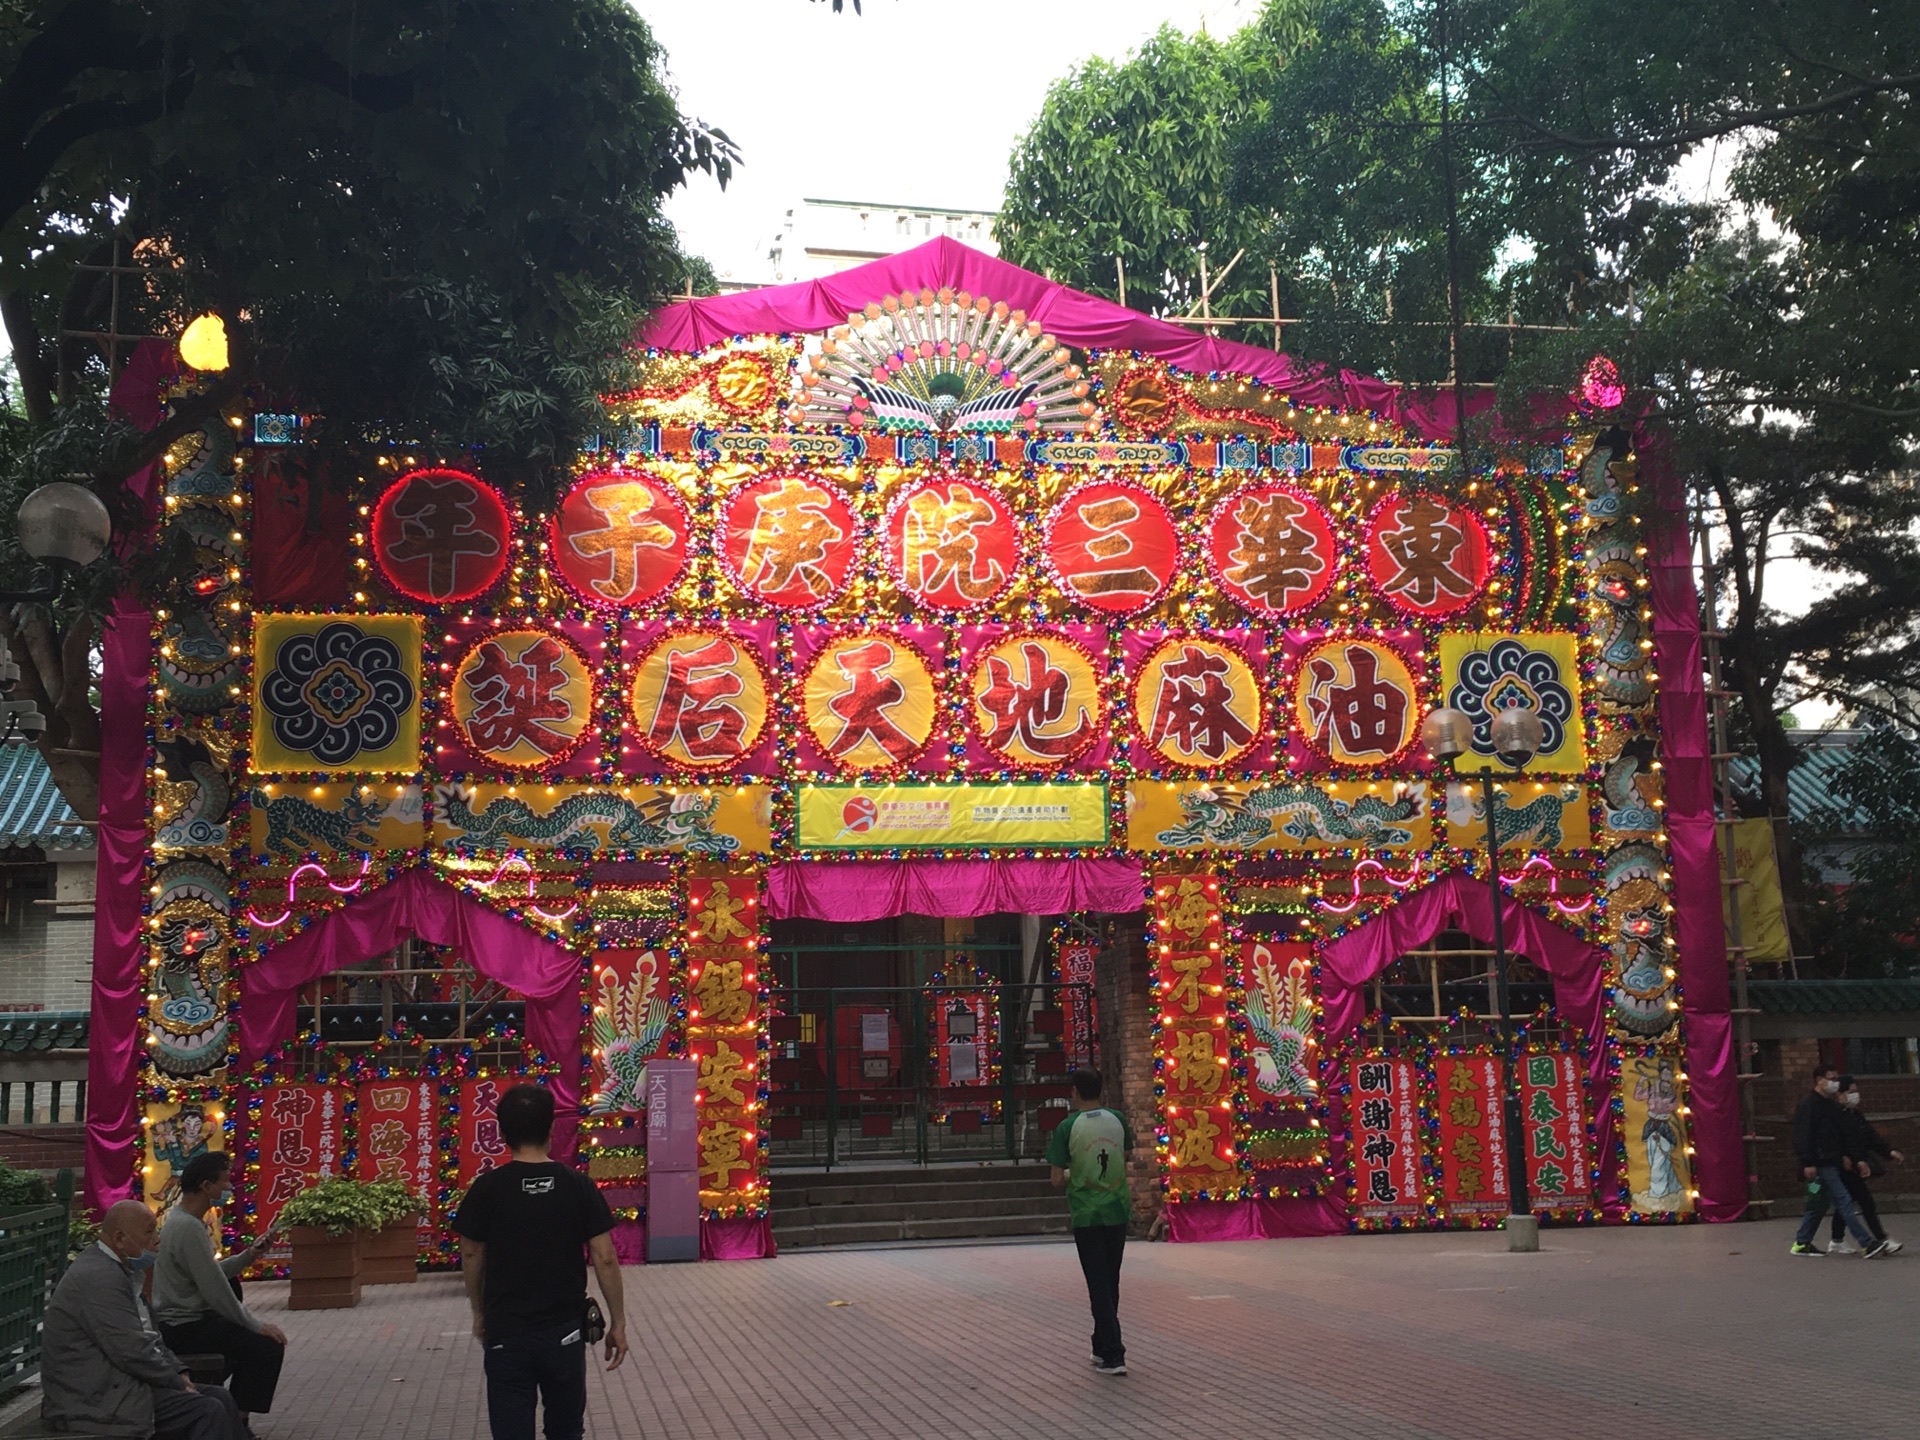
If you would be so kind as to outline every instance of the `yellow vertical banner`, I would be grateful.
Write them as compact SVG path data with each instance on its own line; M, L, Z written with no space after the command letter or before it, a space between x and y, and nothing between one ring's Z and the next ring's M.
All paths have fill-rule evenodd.
M1677 1063L1671 1055L1657 1051L1637 1053L1628 1051L1622 1053L1619 1091L1623 1105L1623 1138L1627 1159L1628 1185L1632 1209L1644 1213L1689 1213L1694 1209L1687 1120Z
M1733 875L1745 883L1722 890L1729 945L1742 945L1748 961L1786 962L1791 956L1776 858L1773 821L1764 818L1736 820L1725 826L1722 842L1731 856Z

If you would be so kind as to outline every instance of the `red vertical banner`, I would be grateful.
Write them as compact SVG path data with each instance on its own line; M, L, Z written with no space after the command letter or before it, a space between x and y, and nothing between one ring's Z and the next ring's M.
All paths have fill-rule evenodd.
M510 1152L499 1134L497 1111L503 1082L496 1077L462 1079L458 1089L459 1117L457 1131L458 1157L456 1183L462 1195L475 1179L506 1161Z
M698 1062L700 1204L706 1211L726 1215L760 1212L766 1204L761 1141L764 1008L759 974L760 874L756 871L698 871L688 877L686 921L687 1054Z
M939 1081L942 1087L990 1086L999 1078L997 997L985 991L939 992L933 998Z
M437 1230L439 1201L438 1081L419 1077L397 1077L362 1082L357 1089L357 1173L362 1181L400 1181L424 1201L426 1210L418 1223L423 1239L429 1239Z
M1435 1064L1442 1202L1449 1215L1468 1217L1506 1214L1510 1210L1499 1059L1491 1054L1474 1052L1437 1058Z
M1420 1217L1424 1212L1424 1186L1421 1162L1418 1071L1410 1059L1384 1055L1362 1056L1349 1062L1349 1151L1355 1177L1357 1214L1364 1220L1379 1222Z
M272 1223L286 1201L319 1178L336 1174L339 1162L342 1120L339 1092L327 1086L300 1082L269 1085L249 1106L252 1140L258 1156L252 1188L256 1234Z
M1594 1197L1593 1169L1588 1157L1585 1095L1582 1074L1584 1060L1572 1053L1526 1055L1520 1079L1529 1193L1534 1210L1591 1209Z
M1094 992L1098 947L1089 941L1070 941L1060 946L1057 958L1062 994L1061 1005L1065 1013L1065 1037L1068 1068L1095 1065L1094 1040L1097 1028Z
M1171 1196L1207 1194L1238 1188L1241 1176L1234 1140L1232 1044L1227 1017L1227 976L1218 878L1212 875L1168 874L1155 877L1153 888L1154 950L1157 974L1156 1073L1163 1098L1164 1183Z

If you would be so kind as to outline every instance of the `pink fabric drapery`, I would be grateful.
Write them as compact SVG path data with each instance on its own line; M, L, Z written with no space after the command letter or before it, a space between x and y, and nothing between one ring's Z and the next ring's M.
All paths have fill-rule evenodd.
M147 828L147 685L151 662L151 614L129 593L117 597L102 638L100 808L98 813L95 924L92 953L84 1205L93 1214L133 1193L138 1122L139 1020L145 1003L143 907ZM144 339L113 386L111 406L145 431L162 418L161 384L179 368L170 343ZM158 464L134 475L128 483L149 522L158 504ZM121 549L138 549L148 540L145 524L135 535L121 538Z
M937 860L790 862L773 865L768 872L767 913L773 919L802 918L842 921L864 921L904 914L962 917L998 913L1056 915L1079 911L1124 914L1141 908L1145 902L1144 883L1139 865L1126 861L1085 859L1055 861L999 859L983 861Z
M1348 1233L1349 1226L1344 1203L1332 1196L1258 1198L1235 1201L1184 1201L1167 1207L1168 1239L1175 1243L1302 1238Z
M1710 1220L1738 1220L1747 1208L1747 1189L1721 897L1722 891L1699 626L1699 600L1695 586L1684 488L1661 438L1653 436L1638 445L1643 478L1656 500L1648 537L1656 664L1660 679L1658 702L1686 1064L1698 1213Z
M581 962L573 952L487 907L418 867L373 890L360 895L270 951L243 973L241 1017L241 1062L249 1065L294 1035L296 998L301 988L336 969L377 956L409 936L456 949L479 973L525 996L527 1036L557 1068L552 1087L558 1112L553 1151L564 1158L572 1154L580 1092L580 1038L583 1020Z
M771 1258L777 1254L777 1246L772 1234L770 1218L735 1217L716 1219L709 1218L701 1220L699 1247L701 1260L741 1260L755 1258Z
M1283 354L1209 336L1072 289L941 236L913 249L818 280L678 302L655 311L637 335L641 343L668 350L695 352L739 335L819 332L846 323L848 315L884 295L948 287L963 289L1022 310L1065 344L1082 348L1144 351L1191 373L1229 372L1250 377L1283 391L1297 403L1371 411L1390 416L1419 436L1440 437L1454 430L1455 401L1450 391L1421 394L1356 372L1307 369ZM1469 414L1493 402L1484 392L1469 399Z
M1321 982L1324 1031L1329 1042L1353 1031L1365 1017L1362 987L1402 955L1450 929L1461 930L1483 944L1492 943L1492 899L1487 882L1456 871L1415 894L1401 896L1383 912L1326 946L1321 953ZM1502 909L1505 944L1547 972L1554 985L1555 1006L1563 1021L1588 1036L1590 1095L1598 1153L1597 1196L1603 1203L1618 1192L1618 1173L1610 1092L1604 997L1605 951L1508 896Z

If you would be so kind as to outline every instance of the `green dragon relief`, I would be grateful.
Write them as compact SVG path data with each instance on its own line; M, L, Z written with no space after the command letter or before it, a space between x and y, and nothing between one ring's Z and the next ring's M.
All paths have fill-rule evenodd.
M450 832L444 844L474 849L521 847L573 852L675 850L722 858L740 848L736 836L716 832L711 824L719 798L695 793L663 794L638 802L607 790L573 793L542 814L514 795L498 795L476 813L471 807L474 792L464 786L446 785L436 789L437 816Z
M1413 842L1411 823L1423 815L1424 795L1415 789L1392 801L1368 794L1352 801L1341 800L1312 784L1284 784L1252 788L1242 796L1201 785L1182 792L1179 800L1184 822L1156 834L1158 844L1170 848L1252 849L1276 835L1275 820L1286 817L1278 832L1303 843L1318 841L1336 845L1403 846Z

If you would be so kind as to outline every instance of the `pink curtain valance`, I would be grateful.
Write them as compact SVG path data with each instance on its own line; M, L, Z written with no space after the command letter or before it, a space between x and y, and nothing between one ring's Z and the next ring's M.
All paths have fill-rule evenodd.
M904 914L961 917L1000 913L1055 915L1079 911L1126 914L1145 905L1145 885L1137 863L1100 859L1036 860L792 861L772 866L768 872L767 903L770 919L802 918L841 921L865 921Z
M243 973L241 1016L241 1060L249 1065L292 1036L299 989L324 975L383 953L409 936L454 948L478 973L526 996L527 1033L535 1047L560 1066L565 1085L554 1088L562 1109L577 1102L577 1063L581 1025L582 966L578 957L562 945L538 935L416 867L379 888L359 896L264 955Z

